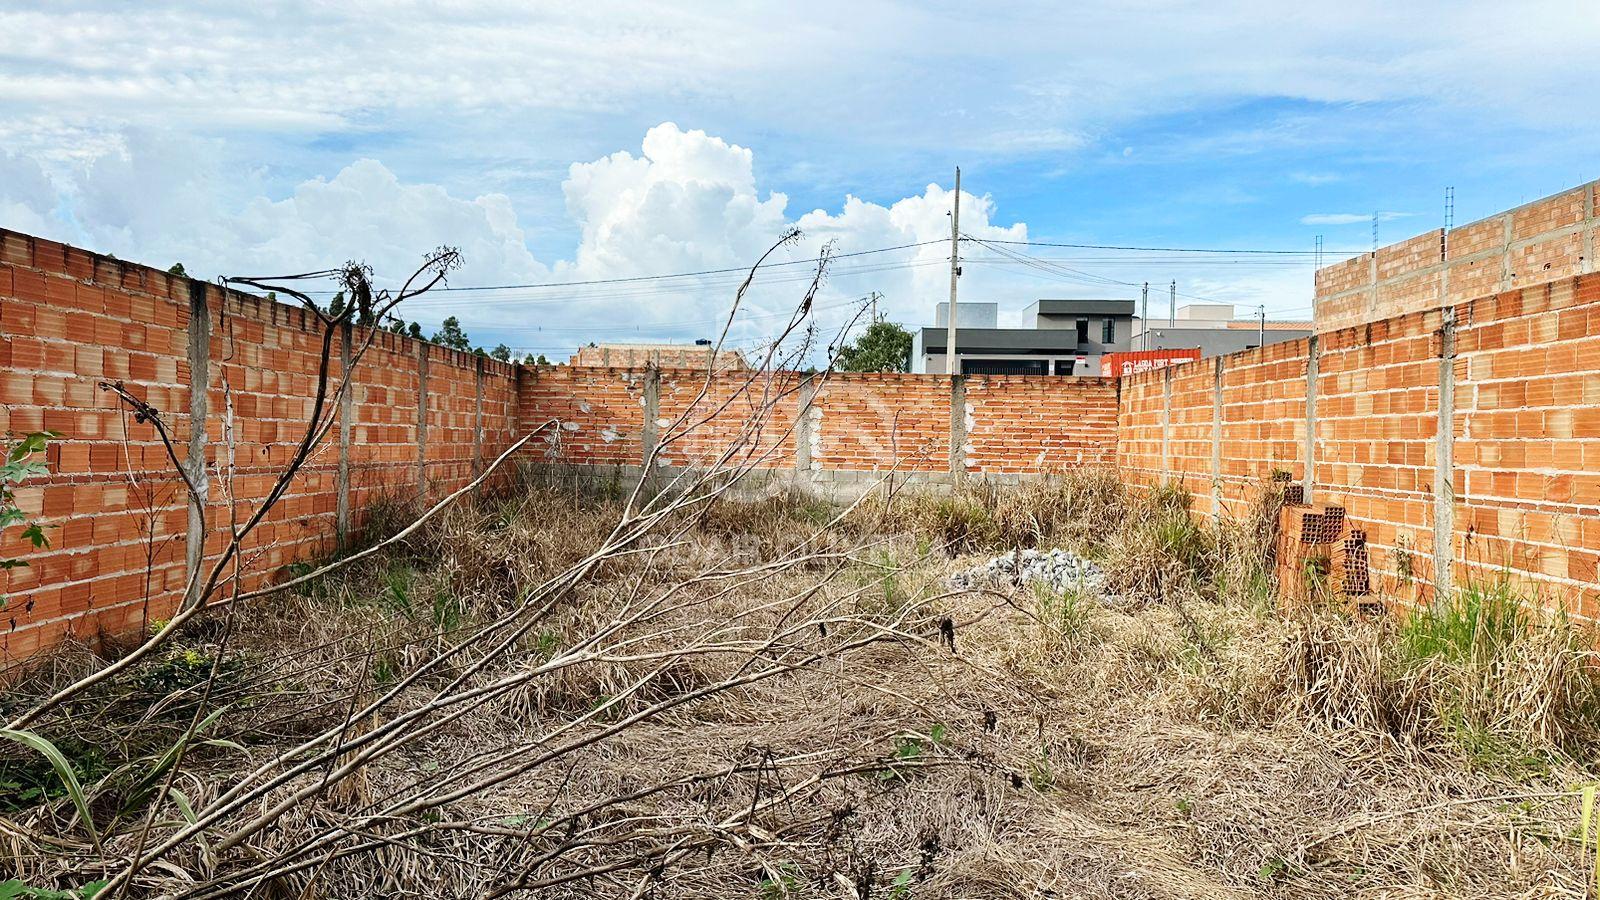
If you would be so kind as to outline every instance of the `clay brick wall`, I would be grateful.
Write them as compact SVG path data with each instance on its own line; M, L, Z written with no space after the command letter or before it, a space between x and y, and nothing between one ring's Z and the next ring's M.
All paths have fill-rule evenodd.
M966 376L964 387L964 467L970 474L1017 474L1065 471L1080 467L1109 467L1115 463L1116 429L1116 381L1108 378L1038 377L993 375Z
M1222 392L1216 391L1215 359L1123 379L1119 407L1118 459L1126 478L1142 484L1179 480L1195 494L1197 510L1207 510L1205 491L1221 493L1223 512L1238 513L1275 470L1307 485L1318 503L1337 505L1365 535L1373 591L1392 603L1412 604L1430 601L1439 583L1457 586L1509 575L1526 591L1582 617L1595 618L1600 581L1600 275L1583 275L1401 315L1222 358ZM1441 439L1441 403L1448 403L1449 443ZM1218 446L1206 422L1219 414L1223 422ZM1315 356L1314 409L1308 409L1307 390ZM1436 486L1447 482L1450 493L1441 504ZM1221 457L1214 469L1208 451Z
M962 380L957 420L952 419L953 390L946 376L869 373L835 373L809 380L797 373L722 372L707 382L704 370L651 370L557 367L527 373L521 385L521 421L525 429L556 416L562 427L535 439L535 458L582 465L640 465L647 439L661 442L660 466L707 466L729 446L739 446L739 457L762 467L812 473L865 473L887 471L951 474L952 425L961 449L956 464L970 474L1016 475L1114 463L1116 439L1116 382L1107 378L968 376ZM770 411L756 430L747 426L770 397Z
M0 231L0 432L58 431L45 457L50 475L31 481L17 492L20 506L49 527L50 548L35 552L11 529L0 546L0 556L26 559L30 566L0 573L0 592L9 597L0 615L0 670L68 635L87 641L136 632L175 610L186 584L187 496L151 424L136 422L98 382L117 381L158 409L180 455L186 459L191 432L191 335L209 334L206 359L208 516L205 554L213 560L225 543L230 507L243 519L256 510L302 435L311 409L324 335L315 317L300 309L16 233ZM426 401L426 469L431 497L467 482L484 457L508 447L516 422L516 367L380 333L352 380L348 489L351 529L360 527L360 511L381 497L418 498L418 402ZM329 552L338 536L340 428L336 424L244 547L242 584L246 590L284 575L284 566ZM428 392L419 397L419 353L428 357ZM332 375L339 379L339 335L333 336ZM192 322L191 311L202 296L206 318ZM353 329L357 345L367 332Z
M1411 602L1432 583L1432 498L1438 416L1439 311L1412 314L1321 336L1320 343L1316 446L1316 500L1343 506L1349 518L1366 530L1375 591Z
M1314 326L1322 333L1446 305L1463 303L1493 293L1560 280L1595 271L1596 236L1600 231L1600 182L1593 182L1454 229L1447 235L1439 228L1321 269L1316 274Z
M1503 567L1531 575L1548 596L1587 618L1600 616L1595 604L1600 556L1600 274L1484 297L1457 308L1455 451L1457 512L1453 556L1468 574L1484 577Z
M877 373L837 373L821 388L810 410L811 469L822 471L872 471L892 468L909 473L950 471L951 393L949 378Z
M1169 469L1193 496L1197 513L1209 514L1214 511L1214 499L1212 490L1213 440L1216 425L1212 401L1216 382L1216 365L1214 360L1204 360L1175 369L1170 377L1171 409L1168 444Z
M1394 602L1426 602L1438 583L1488 577L1503 569L1572 612L1593 618L1600 563L1600 276L1591 273L1434 305L1222 358L1197 361L1120 379L866 374L800 375L674 369L507 365L381 332L352 378L347 443L336 425L245 549L245 588L282 576L287 565L324 553L381 498L409 500L459 487L524 431L546 424L526 451L528 459L635 468L658 441L662 466L704 466L734 442L762 467L820 481L829 474L903 471L947 482L961 476L1010 477L1112 463L1134 484L1181 480L1201 514L1242 513L1264 480L1280 474L1304 483L1318 504L1337 504L1367 539L1374 589ZM52 547L33 553L12 530L0 552L33 563L0 576L10 600L0 619L0 664L8 664L70 634L86 639L136 630L170 614L185 587L186 498L151 425L134 421L97 382L116 379L160 409L181 455L189 442L191 336L206 333L206 459L211 488L206 554L220 551L230 499L247 516L265 495L309 416L324 334L305 311L17 234L0 231L0 430L62 432L48 451L49 474L17 492L23 507L51 527ZM1504 263L1505 232L1585 240L1594 198L1579 195L1455 231L1461 267L1420 275L1459 284ZM1394 292L1428 251L1427 235L1364 262L1395 273ZM1319 284L1354 283L1360 267L1346 262L1319 274ZM744 428L761 397L772 398L772 414L755 433ZM1445 503L1435 496L1442 470L1452 491ZM1447 402L1449 441L1440 440L1440 408ZM1473 257L1479 244L1501 256Z

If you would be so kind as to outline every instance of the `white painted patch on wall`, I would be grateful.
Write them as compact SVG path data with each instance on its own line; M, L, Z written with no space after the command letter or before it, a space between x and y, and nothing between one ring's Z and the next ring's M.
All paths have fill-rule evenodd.
M602 429L601 436L602 440L606 443L613 443L618 439L619 435L617 432L610 428Z

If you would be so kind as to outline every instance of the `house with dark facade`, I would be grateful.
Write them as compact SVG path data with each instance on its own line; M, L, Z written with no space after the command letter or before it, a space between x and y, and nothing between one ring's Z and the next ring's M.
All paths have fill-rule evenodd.
M1129 350L1134 328L1134 300L1040 299L1023 311L1033 328L999 328L996 303L958 303L955 352L960 362L959 371L968 374L1099 375L1103 353ZM947 303L938 306L935 325L915 331L912 354L912 372L946 374L948 354Z

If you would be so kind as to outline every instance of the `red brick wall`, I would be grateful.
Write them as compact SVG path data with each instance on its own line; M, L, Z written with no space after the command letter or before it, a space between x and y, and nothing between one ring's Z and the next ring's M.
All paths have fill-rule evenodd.
M1015 474L1063 471L1084 466L1109 466L1115 463L1116 431L1116 380L1105 378L1041 377L978 375L965 377L965 471L975 474Z
M1504 566L1532 575L1551 596L1575 603L1578 613L1595 619L1596 566L1600 558L1600 275L1591 275L1478 299L1456 309L1459 323L1455 429L1457 512L1455 560L1480 573Z
M654 427L663 445L659 464L670 466L707 465L729 446L740 446L740 456L770 469L801 467L800 444L803 440L810 471L837 472L907 471L950 472L951 384L946 376L866 373L833 373L808 384L799 374L717 373L707 386L705 371L668 369L659 372ZM1108 378L966 376L961 421L966 433L962 465L973 474L1017 474L1114 463L1116 434L1116 382ZM535 456L573 464L639 465L643 457L648 370L556 367L527 372L521 386L521 422L526 429L555 416L562 426L535 439ZM745 430L765 398L772 398L771 409L757 430ZM804 396L811 396L802 422L800 411Z
M1600 182L1593 182L1451 230L1447 242L1440 228L1324 268L1316 273L1315 330L1322 332L1464 302L1499 291L1544 284L1595 271L1596 236L1600 231Z
M151 425L138 423L97 382L117 381L160 410L181 457L187 458L191 375L188 353L191 281L20 234L0 231L0 431L55 430L63 435L47 451L49 475L18 490L20 505L50 527L51 548L33 552L12 528L0 546L0 556L26 558L30 566L0 573L0 592L10 596L0 616L0 669L70 634L85 640L136 631L172 613L184 589L187 498ZM206 554L213 559L225 543L230 507L243 519L255 511L303 434L311 410L323 335L320 324L304 310L204 285L210 322L208 448L210 492ZM417 496L418 341L381 333L355 372L352 397L350 506L357 513L380 496ZM429 346L427 472L434 496L469 480L480 453L499 453L515 428L516 367ZM339 450L337 424L243 548L244 589L281 577L286 564L326 553L334 545ZM482 370L484 438L474 441L480 364ZM336 334L331 373L340 376Z
M1448 556L1457 585L1507 572L1552 604L1593 619L1600 577L1600 275L1583 275L1457 303L1455 357L1450 364L1454 384L1452 524ZM1433 586L1442 336L1447 313L1435 307L1319 335L1313 489L1316 501L1344 506L1353 525L1365 531L1376 590L1392 601L1409 604L1429 599ZM1304 479L1308 341L1298 340L1223 358L1221 480L1225 511L1237 512L1274 469ZM1196 495L1196 509L1209 509L1203 495L1212 478L1210 420L1218 407L1213 359L1123 379L1119 407L1118 460L1127 478L1140 483L1179 479ZM1162 472L1163 423L1166 445L1168 465Z
M565 366L525 369L379 333L352 380L349 508L361 510L384 496L415 498L418 487L418 401L426 361L426 457L423 472L434 496L465 482L519 433L553 419L528 449L529 459L639 466L647 440L664 441L662 465L705 465L733 442L766 467L816 473L881 471L890 468L950 477L952 433L960 437L956 466L968 475L1007 476L1116 462L1126 479L1144 484L1179 478L1195 495L1197 512L1240 512L1262 480L1279 471L1306 478L1308 341L1304 339L1116 380L967 376L956 393L946 376L839 373L806 383L803 376ZM184 582L185 499L150 425L133 422L97 381L120 380L160 410L183 454L188 441L190 284L161 272L0 231L0 430L55 430L49 474L18 491L22 506L50 526L53 546L39 553L24 547L13 529L0 552L33 564L1 576L0 663L22 657L70 632L90 639L170 615ZM1454 528L1448 555L1458 581L1505 567L1552 599L1590 617L1600 564L1600 275L1577 276L1456 302ZM1376 586L1395 600L1426 598L1433 578L1435 477L1444 311L1437 305L1319 334L1313 451L1315 499L1342 505L1367 534ZM210 328L208 420L213 556L222 545L229 498L244 517L261 501L310 413L321 327L299 308L205 287ZM280 576L286 565L332 547L337 507L338 427L290 487L285 500L246 545L246 588ZM1571 228L1582 198L1501 221L1501 237L1476 224L1456 231L1454 249L1503 245L1504 224L1542 235L1547 226ZM1425 238L1382 254L1391 269L1426 255ZM771 416L754 432L743 430L761 397L773 397ZM1350 263L1319 274L1319 285L1356 273Z

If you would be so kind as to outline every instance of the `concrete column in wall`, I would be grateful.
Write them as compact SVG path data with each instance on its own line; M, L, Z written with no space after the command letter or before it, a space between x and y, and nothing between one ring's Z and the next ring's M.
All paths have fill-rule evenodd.
M428 491L428 486L426 466L427 458L428 390L429 347L427 343L418 341L417 346L418 385L416 438L417 450L417 487L419 500L426 499Z
M342 388L338 405L339 424L337 473L336 478L336 534L340 549L347 548L351 533L350 483L351 443L354 386L351 374L353 326L348 320L341 324L340 350Z
M1379 270L1376 249L1369 254L1369 273L1368 308L1362 321L1373 321L1385 317L1378 314L1379 302Z
M484 403L485 359L478 355L475 359L474 386L474 405L473 449L472 470L475 477L483 468Z
M1454 511L1455 501L1453 464L1456 337L1457 325L1454 307L1446 306L1443 311L1444 318L1439 331L1440 343L1438 378L1439 382L1435 452L1433 531L1434 603L1436 607L1449 602L1453 584L1453 565Z
M1223 510L1222 463L1222 444L1224 415L1223 394L1225 356L1219 354L1214 360L1213 408L1212 413L1211 482L1214 518L1221 519Z
M1579 272L1586 274L1595 272L1597 268L1595 260L1596 248L1596 232L1600 222L1596 217L1595 194L1600 187L1600 182L1592 182L1584 186L1584 211L1583 256Z
M1503 227L1502 270L1499 291L1505 291L1511 289L1514 279L1512 248L1513 236L1513 217L1509 214L1502 216Z
M642 451L641 464L644 468L642 474L647 478L650 474L651 459L659 440L659 405L660 371L656 366L652 365L646 369L643 385L643 398L644 402L643 425L641 435Z
M1319 363L1319 338L1314 334L1308 337L1305 396L1306 400L1302 455L1304 460L1303 495L1306 503L1313 503L1316 481L1316 442Z
M184 601L186 609L200 601L200 570L203 565L207 522L206 509L209 498L209 482L206 464L207 448L207 424L209 413L209 367L211 322L205 282L191 279L188 283L189 315L187 348L190 376L190 435L185 470L194 488L189 500L185 561L187 586Z
M950 429L949 452L949 471L959 479L966 476L965 452L967 440L965 386L966 375L950 375Z
M799 386L797 392L796 418L793 427L793 433L795 445L795 469L800 472L809 472L811 467L813 428L811 409L816 396L816 383L808 376Z
M1171 366L1162 368L1163 376L1163 400L1161 426L1160 472L1162 481L1170 480L1171 476L1170 453L1170 430L1171 416L1172 382L1173 371Z

